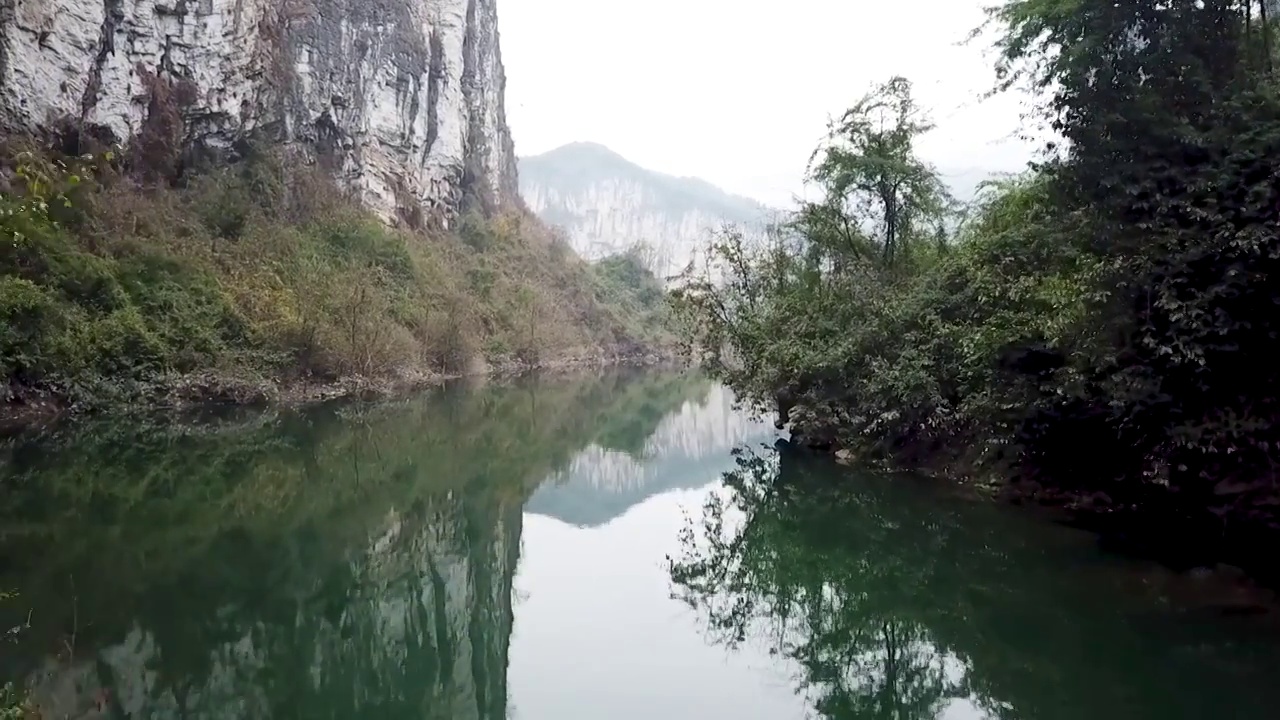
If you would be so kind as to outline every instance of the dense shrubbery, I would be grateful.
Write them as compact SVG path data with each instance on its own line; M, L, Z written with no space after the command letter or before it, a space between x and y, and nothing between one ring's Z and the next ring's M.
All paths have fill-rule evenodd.
M404 371L459 372L481 362L535 362L568 356L599 354L664 339L655 314L637 315L612 275L602 277L562 247L533 218L515 214L495 218L463 217L456 234L391 230L343 196L319 172L259 153L233 165L185 175L179 182L143 186L109 154L62 160L10 147L7 190L0 199L0 369L10 400L50 393L78 402L130 395L156 380L199 371L284 379L387 375Z
M639 253L632 251L603 258L593 265L594 274L599 279L602 303L607 307L618 308L618 321L624 323L632 337L652 343L670 344L670 337L666 334L671 326L670 308L663 284L648 267Z
M826 200L801 208L788 232L769 247L749 247L730 234L714 248L726 281L691 283L681 297L713 365L750 401L764 408L796 406L792 426L813 441L892 458L999 465L1077 498L1086 493L1118 503L1176 498L1227 533L1265 516L1276 500L1277 374L1280 235L1280 93L1272 76L1271 20L1262 21L1258 2L1010 0L992 13L1001 35L1001 82L1025 80L1048 93L1047 118L1067 143L1022 176L991 183L970 210L957 219L931 167L915 158L911 141L929 127L901 78L878 88L832 128L831 140L815 154L813 178L827 189Z

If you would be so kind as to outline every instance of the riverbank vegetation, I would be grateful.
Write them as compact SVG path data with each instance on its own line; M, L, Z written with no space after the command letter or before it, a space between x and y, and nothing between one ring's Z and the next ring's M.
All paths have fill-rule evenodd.
M1261 2L1233 0L1009 0L991 11L1000 91L1030 86L1045 100L1040 115L1059 138L1025 174L988 183L973 206L959 213L933 170L914 153L914 141L931 127L906 78L894 78L874 90L837 121L811 162L811 179L826 189L825 200L802 207L787 230L767 246L749 246L732 233L718 239L713 250L722 282L691 277L680 298L710 365L757 408L783 410L804 440L863 458L940 468L957 476L1001 478L1020 495L1109 511L1162 508L1186 546L1211 555L1231 546L1241 562L1273 567L1258 551L1280 526L1280 486L1275 469L1280 432L1277 386L1280 312L1280 93L1275 76L1275 25Z
M490 217L468 212L450 230L390 229L335 187L320 170L273 151L248 149L236 163L191 168L158 178L139 172L134 153L106 150L57 154L26 140L10 139L2 153L5 184L0 199L0 397L10 409L45 401L88 406L166 393L179 386L197 398L272 384L325 383L348 377L456 374L494 365L526 366L575 358L600 358L651 353L667 344L663 298L650 293L651 276L617 272L618 260L600 272L577 257L554 233L523 212Z

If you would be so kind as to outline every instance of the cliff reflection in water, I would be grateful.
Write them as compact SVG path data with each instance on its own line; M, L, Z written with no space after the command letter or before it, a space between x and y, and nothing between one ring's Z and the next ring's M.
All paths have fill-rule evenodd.
M731 648L753 647L793 666L799 692L820 717L832 720L1035 719L1270 718L1280 701L1273 674L1280 657L1274 636L1255 635L1262 626L1229 621L1153 594L1145 578L1135 583L1127 563L1100 555L1090 539L985 505L939 497L932 486L912 478L869 475L855 478L825 460L801 453L743 450L722 491L712 494L682 532L680 552L668 562L674 595L696 610L709 641Z
M409 402L281 414L191 432L113 424L8 444L0 481L5 493L0 529L0 586L20 594L0 607L0 628L31 623L0 656L0 679L26 686L45 717L113 717L502 718L507 714L507 655L513 624L512 583L519 554L523 505L542 480L562 472L586 446L641 451L668 414L698 406L710 385L692 375L611 375L587 379L529 381L512 386L458 387Z
M587 527L601 525L648 498L667 490L699 488L708 484L732 464L731 451L739 446L774 436L775 432L770 422L733 409L733 393L721 385L713 385L704 395L686 400L676 411L655 407L647 416L661 418L655 426L646 426L646 432L626 433L606 442L588 446L538 488L526 506L529 512L546 515L570 524Z

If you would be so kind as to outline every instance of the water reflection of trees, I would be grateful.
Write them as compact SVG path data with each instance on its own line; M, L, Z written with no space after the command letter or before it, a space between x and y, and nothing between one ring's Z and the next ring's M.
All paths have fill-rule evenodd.
M640 447L665 413L706 392L707 382L693 375L612 373L471 388L459 386L399 402L362 405L344 404L200 426L109 422L0 445L0 530L0 581L21 600L0 609L16 618L33 609L31 627L0 656L0 679L26 680L51 717L277 717L388 717L500 718L506 709L506 655L512 624L511 587L519 546L522 506L538 483L591 443Z
M417 501L482 484L521 503L544 480L590 444L623 438L628 446L640 445L658 424L646 413L637 421L636 406L675 408L707 392L707 381L692 374L609 373L596 376L539 379L474 388L458 385L395 402L331 405L306 411L251 415L240 422L174 426L166 418L151 422L113 419L0 443L0 573L28 598L73 594L66 578L75 573L81 587L134 587L190 566L220 543L258 541L269 543L310 532L336 552L360 541L391 507L407 508Z
M778 455L749 453L740 458L738 470L725 476L734 495L713 495L704 507L701 526L687 525L682 540L688 553L671 567L681 598L704 611L713 639L732 647L749 640L768 643L771 652L781 653L802 667L801 681L820 715L835 718L931 718L946 700L968 695L962 684L949 677L947 661L922 628L875 607L875 596L854 590L867 575L877 572L875 565L859 559L839 563L820 533L810 533L813 518L802 510L815 510L807 496L783 497L771 481L777 475Z
M799 688L819 715L831 719L884 718L919 720L930 718L1194 718L1215 716L1228 706L1240 717L1268 717L1276 699L1260 672L1270 665L1253 661L1229 670L1226 661L1242 659L1242 644L1211 629L1178 624L1151 606L1104 591L1084 577L1097 559L1087 544L1020 541L1028 526L992 508L940 501L908 478L867 477L850 480L824 461L796 453L748 452L740 454L736 471L726 474L726 491L713 496L681 535L682 551L669 566L675 593L700 613L710 640L723 645L762 644L797 667Z

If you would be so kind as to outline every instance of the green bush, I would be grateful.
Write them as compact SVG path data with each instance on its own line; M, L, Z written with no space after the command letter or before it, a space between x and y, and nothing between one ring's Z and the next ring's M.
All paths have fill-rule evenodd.
M61 320L57 299L47 290L26 279L13 276L0 277L0 320L4 321L0 329L0 368L8 377L39 379L46 368L47 359L55 353L51 336L56 333Z

